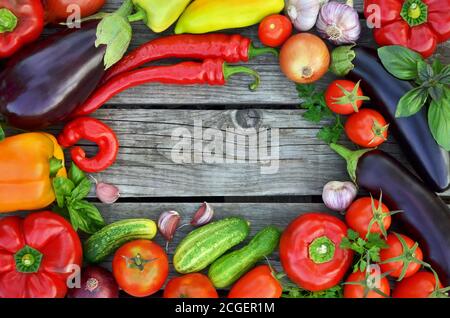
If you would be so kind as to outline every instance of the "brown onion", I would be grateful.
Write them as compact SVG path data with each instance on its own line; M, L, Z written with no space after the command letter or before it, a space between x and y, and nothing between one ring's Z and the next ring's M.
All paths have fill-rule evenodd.
M330 64L330 56L328 48L322 39L315 35L308 33L300 33L291 37L283 46L280 53L280 64L282 72L291 80L297 83L306 84L315 82L324 76L328 71Z

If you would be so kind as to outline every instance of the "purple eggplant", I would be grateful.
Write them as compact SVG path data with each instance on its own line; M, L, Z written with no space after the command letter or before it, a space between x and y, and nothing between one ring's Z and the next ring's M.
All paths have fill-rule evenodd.
M74 109L85 101L97 86L104 73L103 59L106 50L106 46L95 47L97 21L84 24L80 29L67 29L48 38L25 48L10 60L6 64L0 74L0 112L11 126L23 129L32 130L41 129L64 120L72 113Z
M435 192L443 192L450 187L450 174L449 153L440 147L433 137L428 125L427 113L425 107L419 112L413 116L405 118L395 118L398 103L402 96L414 87L410 82L397 79L386 70L378 57L376 50L362 47L351 48L347 47L340 47L333 52L333 60L332 71L338 75L345 76L354 81L361 81L361 86L364 91L371 99L373 106L382 113L389 123L401 148L422 180Z
M361 187L367 190L374 195L382 193L384 202L393 210L403 211L394 216L404 233L409 235L419 243L425 255L425 261L429 263L438 274L443 285L450 286L450 209L440 197L430 190L416 177L391 156L380 150L367 150L351 151L341 146L332 143L331 148L347 160L349 173L353 180Z

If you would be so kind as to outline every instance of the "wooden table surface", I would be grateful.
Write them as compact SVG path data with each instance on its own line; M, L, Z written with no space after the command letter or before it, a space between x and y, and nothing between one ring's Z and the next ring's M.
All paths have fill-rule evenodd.
M176 210L182 215L184 224L189 220L202 201L209 201L216 210L216 219L232 215L242 216L251 221L252 235L265 225L272 224L284 227L292 220L302 213L314 211L327 211L321 200L322 186L330 180L348 180L344 161L331 151L328 146L316 138L319 127L302 119L303 110L299 109L300 100L293 83L286 79L280 71L277 58L265 55L251 61L247 64L261 74L261 86L257 92L248 91L249 78L245 76L234 76L225 87L197 86L145 85L128 90L113 99L94 115L108 124L117 133L121 146L116 164L103 173L95 176L99 180L117 185L122 193L118 203L110 206L99 204L100 209L107 222L128 218L144 217L156 220L161 212L168 210ZM172 136L177 129L183 129L191 134L192 148L191 159L199 158L205 150L193 146L194 142L208 144L210 140L194 134L194 124L201 122L204 130L212 127L224 132L228 128L236 128L236 133L230 135L225 144L232 147L242 142L240 129L259 128L277 128L279 132L279 145L268 149L279 153L278 172L274 174L261 174L262 169L268 163L254 162L247 159L241 162L216 164L201 162L180 164L172 160L173 147L177 142ZM141 23L135 23L132 49L160 35L155 35ZM375 46L370 29L366 27L365 21L361 20L363 31L360 43L369 46ZM391 139L382 147L404 162L403 155L393 140ZM259 45L256 27L227 31L240 33L251 38ZM446 63L450 62L450 44L440 45L438 53ZM170 255L179 241L193 228L185 227L179 231L170 247ZM106 10L116 9L122 0L107 0ZM327 76L317 84L324 88L333 76ZM234 159L229 151L224 151L220 158ZM355 0L355 6L361 11L363 0ZM275 267L279 266L275 253L271 258ZM86 147L93 153L96 149L87 143ZM60 127L49 130L57 134ZM164 244L159 235L157 241ZM247 152L249 145L244 145ZM172 30L163 34L170 34Z

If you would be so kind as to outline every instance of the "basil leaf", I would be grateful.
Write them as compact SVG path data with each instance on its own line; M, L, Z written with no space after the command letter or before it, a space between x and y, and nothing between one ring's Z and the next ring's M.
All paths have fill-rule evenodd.
M85 173L81 170L73 163L72 164L68 174L69 179L76 185L80 184L80 182L86 178L86 177Z
M438 144L446 150L450 152L450 94L446 93L444 98L439 101L432 100L428 113L428 118L430 129L434 137Z
M418 69L417 64L423 60L421 55L407 48L400 46L386 46L378 49L378 55L383 65L389 73L398 78L404 80L412 80L418 78Z
M80 218L76 209L71 205L69 205L68 208L70 222L75 231L79 231L78 230L80 227Z
M417 64L418 75L418 79L419 79L421 83L428 81L432 79L434 75L434 72L432 68L429 64L424 61L419 61Z
M435 74L437 74L441 73L441 72L444 67L444 65L442 63L439 59L435 59L433 62L432 67Z
M64 177L57 177L53 179L53 187L58 207L62 208L65 207L65 197L71 195L71 193L75 186L73 182L70 180Z
M431 98L436 101L440 101L442 99L444 92L444 88L442 84L435 84L435 85L428 88L428 92Z
M89 179L85 178L73 189L73 190L71 194L71 200L81 200L85 198L89 193L91 189L92 185L91 181Z
M83 200L73 202L69 209L71 216L72 221L72 213L76 221L77 227L85 233L92 234L96 232L102 228L105 224L104 220L99 211L93 204Z
M1 124L0 126L0 141L3 141L5 139L5 135L4 130L3 131Z
M450 85L450 65L446 65L442 70L441 73L436 76L436 80L440 83L446 85Z
M428 90L422 87L418 87L413 89L404 95L400 100L397 107L396 113L396 117L408 117L413 115L417 113L425 104L428 98Z

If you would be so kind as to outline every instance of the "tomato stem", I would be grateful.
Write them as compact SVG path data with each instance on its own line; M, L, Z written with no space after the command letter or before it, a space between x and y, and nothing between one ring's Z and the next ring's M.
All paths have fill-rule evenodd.
M327 263L333 259L335 254L335 243L325 236L321 237L317 238L309 245L309 257L314 263L319 264Z
M10 32L14 31L17 26L18 22L18 18L15 16L13 12L6 8L1 8L0 11L0 34L3 33Z
M340 84L336 84L337 86L342 92L344 96L336 98L334 97L332 98L336 101L332 102L337 105L342 105L351 104L355 112L359 112L359 109L357 105L358 101L366 101L370 100L370 98L366 96L362 96L358 95L358 91L360 87L360 82L362 81L358 81L356 85L354 87L352 91L347 90L342 86Z

